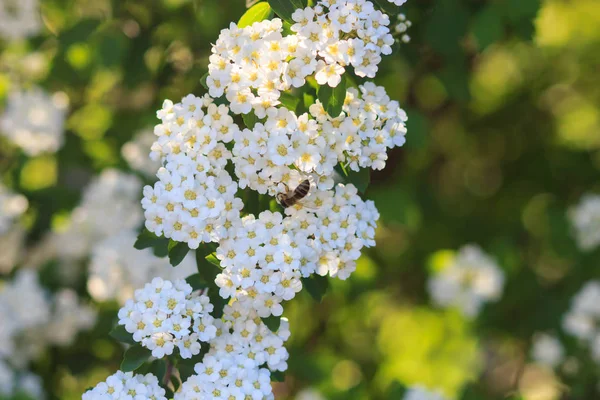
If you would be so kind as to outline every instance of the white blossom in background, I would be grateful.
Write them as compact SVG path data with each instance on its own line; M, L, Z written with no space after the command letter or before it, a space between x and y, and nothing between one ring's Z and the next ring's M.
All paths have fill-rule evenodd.
M407 19L406 15L402 13L397 15L397 22L394 28L395 33L401 35L400 40L404 43L408 43L410 40L410 36L406 33L412 25L411 21Z
M295 400L326 400L326 399L320 392L315 389L309 388L301 390L295 397Z
M580 340L585 344L590 347L592 357L596 362L600 363L600 281L590 281L584 285L572 300L570 310L563 316L563 328L566 333Z
M592 194L585 194L581 199L578 205L570 209L568 214L579 248L584 251L591 251L600 245L600 195Z
M504 282L504 276L503 272L494 260L475 245L466 245L458 251L451 262L440 271L435 273L428 281L428 291L435 304L442 307L457 307L465 316L474 317L478 314L485 303L498 300L502 294Z
M10 231L19 217L28 209L28 200L22 195L14 193L0 182L0 236Z
M0 37L9 40L21 39L36 35L40 32L42 25L39 9L38 0L0 0Z
M536 363L553 368L554 368L561 364L565 359L565 353L564 348L559 339L552 335L545 333L538 333L534 335L531 352L531 357Z
M85 189L80 205L73 210L69 223L63 230L56 233L55 237L57 253L62 260L79 260L88 255L95 244L105 238L119 233L124 230L137 229L144 219L139 206L139 200L142 183L136 176L111 169L103 171L99 176L95 177Z
M81 304L76 294L69 289L63 289L55 294L51 294L40 285L36 271L31 269L20 269L11 281L6 281L0 288L0 360L5 359L10 361L12 365L19 367L26 366L27 362L38 357L43 349L49 345L66 346L70 345L79 331L91 328L95 322L96 315L92 308Z
M163 400L167 400L166 393L164 389L159 386L159 382L157 377L151 374L141 375L135 375L131 372L125 373L121 371L117 371L116 373L108 377L105 381L98 384L92 389L83 394L82 400L98 400L119 399L136 400L140 399Z
M155 137L152 130L148 129L136 133L132 140L124 144L121 150L122 156L133 170L140 172L149 177L153 177L161 165L160 161L149 158L151 147L155 140Z
M413 386L408 389L404 396L403 400L444 400L446 399L440 392L431 390L421 386Z
M42 381L40 377L31 373L13 370L7 363L0 359L0 398L10 398L18 394L41 400L45 399Z
M153 356L159 358L173 354L174 349L178 348L180 357L189 358L200 353L201 342L208 342L216 336L216 329L214 319L209 313L214 309L208 297L192 291L192 287L183 280L173 282L159 278L154 278L151 283L146 284L143 289L135 290L134 299L126 302L124 307L119 310L119 324L124 326L127 331L133 335L133 339L152 351Z
M66 94L59 92L52 95L45 92L40 88L33 88L28 90L16 91L9 94L7 105L0 118L0 133L6 137L30 156L34 156L44 153L56 152L63 145L64 137L64 124L68 102Z
M171 281L185 278L196 272L196 264L193 253L189 253L177 268L173 268L170 264L168 258L159 258L154 255L151 249L138 250L133 247L137 237L137 232L132 230L124 230L97 243L92 250L87 285L88 291L95 300L100 301L117 300L121 305L133 296L135 289L142 287L156 276Z

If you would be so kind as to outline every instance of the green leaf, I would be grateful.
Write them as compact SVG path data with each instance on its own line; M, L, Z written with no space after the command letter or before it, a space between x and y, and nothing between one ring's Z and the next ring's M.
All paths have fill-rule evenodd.
M200 83L204 89L208 90L207 79L209 75L209 72L206 72L200 79Z
M365 193L370 183L370 168L360 168L359 171L355 171L348 169L347 183L352 183L361 193Z
M484 9L474 16L471 27L471 31L477 42L479 49L483 49L494 43L502 38L504 34L504 27L500 11L496 5L493 3L484 8Z
M172 241L174 240L170 240L168 247L168 253L170 264L174 267L180 264L183 260L187 254L189 250L187 243Z
M304 9L307 5L307 0L268 0L268 2L277 15L284 20L289 22L294 23L291 17L293 13L296 9Z
M239 28L243 28L252 25L253 23L262 21L268 19L272 16L272 11L271 7L268 3L263 1L258 3L254 5L244 13L237 24Z
M161 258L165 258L168 254L168 249L169 239L161 237L159 241L153 246L153 254L158 257Z
M117 325L110 331L109 335L113 338L120 342L128 344L135 344L137 343L133 338L131 333L127 332L124 326L122 325Z
M321 302L323 297L328 289L329 283L327 276L322 276L314 274L308 278L302 278L302 283L309 293L317 302Z
M202 276L198 273L186 277L185 281L191 286L194 291L201 289L207 288L208 284Z
M254 113L255 112L250 111L250 112L246 114L242 114L242 118L246 127L249 129L253 129L255 125L258 121L258 119Z
M221 269L220 262L216 256L215 253L211 253L204 258L211 264L218 267L220 269Z
M155 246L161 238L157 236L152 232L149 231L144 227L138 236L134 244L134 248L140 250L151 247Z
M272 332L276 333L280 327L281 319L282 318L278 317L272 315L266 318L261 318L263 322Z
M151 355L151 351L141 345L137 344L137 345L132 346L125 352L123 360L121 364L120 369L124 372L129 372L134 371L140 367L144 362L148 360Z
M183 360L178 363L177 368L179 372L179 375L182 381L183 382L184 382L191 376L195 374L194 365L196 364L185 362L188 360Z
M284 382L285 378L285 373L281 371L272 371L271 374L271 380L275 382Z
M328 85L323 85L319 87L317 95L324 108L331 117L335 118L339 116L342 111L342 107L346 96L346 81L344 76L338 85L334 89Z
M214 264L208 261L202 252L198 249L196 252L196 261L198 273L202 280L207 283L208 287L212 287L215 285L214 282L217 275L222 270Z
M159 382L162 382L167 370L167 364L165 359L158 359L153 361L150 365L147 372L151 373L158 378Z
M229 303L229 299L223 299L219 294L219 290L216 284L213 288L209 289L208 295L210 299L211 304L213 304L214 308L212 314L213 317L218 319L222 317L223 313L224 306Z
M300 101L300 99L292 94L288 92L282 92L280 96L279 100L283 106L284 105L287 108L292 111L295 111Z

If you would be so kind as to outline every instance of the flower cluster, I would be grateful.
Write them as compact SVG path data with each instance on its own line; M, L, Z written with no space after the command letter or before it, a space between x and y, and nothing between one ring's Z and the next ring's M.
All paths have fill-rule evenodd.
M445 307L453 306L461 310L466 316L473 317L479 313L484 303L500 299L504 283L504 276L502 271L493 259L486 254L478 247L474 245L467 245L459 250L453 259L430 279L428 283L429 294L437 305Z
M16 194L11 191L0 182L0 235L6 234L11 230L15 222L28 208L28 201L23 195Z
M192 253L188 255L177 268L172 268L167 259L154 256L151 249L138 250L133 247L136 240L137 233L132 230L125 230L113 236L108 237L96 244L92 250L87 284L88 292L96 301L118 300L120 304L124 304L127 299L131 298L135 289L141 287L155 277L160 277L171 281L185 278L195 272L196 266Z
M39 88L33 88L28 90L12 92L8 97L8 104L0 118L0 133L21 148L28 156L34 156L48 152L55 152L63 145L64 124L68 102L67 96L63 93L48 94Z
M124 158L132 169L150 177L154 176L156 172L161 165L159 160L155 160L148 157L149 151L155 139L155 137L152 130L147 129L139 132L134 136L132 140L124 144L121 149L121 153Z
M159 180L153 187L145 186L142 204L145 211L146 227L150 231L174 240L187 243L190 248L196 248L203 242L216 242L228 236L238 222L243 204L241 200L235 196L239 186L224 168L232 155L224 144L230 142L239 129L231 117L227 106L214 104L209 97L199 98L189 94L176 106L167 100L158 114L163 122L154 129L158 138L152 147L152 157L163 161L164 165L157 173Z
M69 289L63 289L52 295L42 288L38 281L37 273L31 269L21 269L12 281L6 282L0 289L0 360L4 359L10 362L13 366L22 367L29 361L38 357L42 350L48 345L66 346L72 343L78 331L91 328L95 321L95 313L91 308L80 304L75 293Z
M80 205L73 210L68 226L63 230L57 233L55 240L57 242L56 249L60 258L64 260L79 260L86 256L97 242L107 237L117 234L126 229L136 229L143 219L139 204L139 193L143 184L136 176L110 169L104 171L89 184L86 188ZM59 244L68 242L68 246Z
M108 377L105 382L101 382L92 389L83 394L82 400L107 400L111 399L120 400L132 399L167 400L166 393L164 389L159 386L158 378L150 373L145 375L135 375L131 372L127 372L117 371L116 373Z
M533 338L531 353L532 359L538 364L554 368L561 364L565 358L565 351L563 346L558 338L552 335L545 333L537 333Z
M320 2L314 7L296 10L292 15L292 19L296 22L290 29L297 34L302 56L310 59L316 71L315 78L320 85L338 86L345 66L353 66L356 76L374 78L382 55L388 55L392 53L392 47L394 40L388 28L390 17L375 8L372 2L365 0L345 0L339 1L325 0Z
M591 354L593 359L600 363L600 281L590 281L584 285L572 300L571 307L563 319L563 328L566 333L579 339L591 347Z
M588 194L582 197L579 204L569 210L569 218L573 227L575 236L580 249L586 251L591 251L600 245L600 195Z
M445 400L445 396L438 392L429 390L421 386L414 386L409 388L405 394L403 400Z
M183 280L173 282L159 278L154 278L151 283L146 284L144 288L136 290L134 297L135 301L130 299L119 312L119 324L124 326L127 331L133 335L133 339L152 351L153 356L159 358L173 353L175 347L179 348L179 353L182 358L189 358L200 353L201 342L207 342L216 336L216 330L213 317L209 314L213 309L208 297L192 291L192 287Z
M408 30L412 25L411 21L407 19L406 15L401 13L397 15L397 23L394 29L395 33L401 35L400 40L404 43L408 43L410 40L410 36L406 33Z
M231 398L274 399L270 382L271 370L283 371L287 369L288 352L283 345L290 335L289 325L286 319L281 319L281 324L276 333L270 331L253 310L238 302L234 302L231 306L225 306L223 319L216 322L218 329L216 338L212 341L210 350L201 363L196 364L195 369L196 375L191 376L182 386L181 392L177 393L175 399L180 400L203 398Z
M0 1L0 36L10 40L26 38L37 34L41 29L41 19L39 13L39 7L38 0L20 0L18 1Z

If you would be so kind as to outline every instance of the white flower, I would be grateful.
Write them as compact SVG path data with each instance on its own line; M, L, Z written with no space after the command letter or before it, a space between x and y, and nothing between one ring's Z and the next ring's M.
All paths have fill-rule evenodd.
M55 152L63 145L64 125L68 99L64 93L47 94L41 88L34 88L26 91L20 91L9 93L7 106L0 118L0 133L21 148L28 156L34 156L48 152Z
M10 231L18 218L28 209L28 201L23 195L16 194L11 191L0 182L0 236Z
M531 352L531 355L534 361L542 365L545 365L553 369L563 362L565 357L564 348L559 340L554 336L544 333L537 333L533 338L533 344Z
M586 194L581 199L579 204L569 210L568 214L579 248L584 251L590 251L596 248L600 243L600 195L590 194Z
M120 151L122 155L132 169L150 177L155 175L161 165L160 162L149 157L152 145L154 143L155 137L152 130L142 130L134 135L132 140L124 144Z
M38 0L21 0L17 1L0 1L0 36L10 40L23 39L38 34L42 28Z
M600 319L600 281L588 281L573 298L570 309L563 317L563 328L566 333L579 339L591 348L591 356L596 362L600 363L600 329L598 328Z
M409 388L405 394L403 400L444 400L446 399L440 392L428 390L427 388L420 386L414 386Z
M429 279L428 286L429 293L436 305L444 307L458 307L466 316L473 317L479 313L481 308L486 302L498 300L502 293L504 282L504 274L495 261L486 254L476 245L467 245L459 250L452 261L444 268Z
M131 372L125 373L121 371L117 371L116 373L108 377L105 382L101 382L92 389L83 394L82 400L97 400L120 399L142 399L167 400L165 390L161 388L157 377L151 374L141 375L135 375Z

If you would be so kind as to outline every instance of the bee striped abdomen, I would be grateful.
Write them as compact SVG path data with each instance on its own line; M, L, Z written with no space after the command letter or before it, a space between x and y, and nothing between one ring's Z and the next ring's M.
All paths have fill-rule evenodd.
M299 200L305 197L308 193L310 189L310 183L308 179L306 179L297 186L294 191L293 197L297 198Z
M297 186L294 191L286 194L279 194L278 199L281 205L286 208L293 206L296 204L308 194L310 189L310 182L307 178Z

